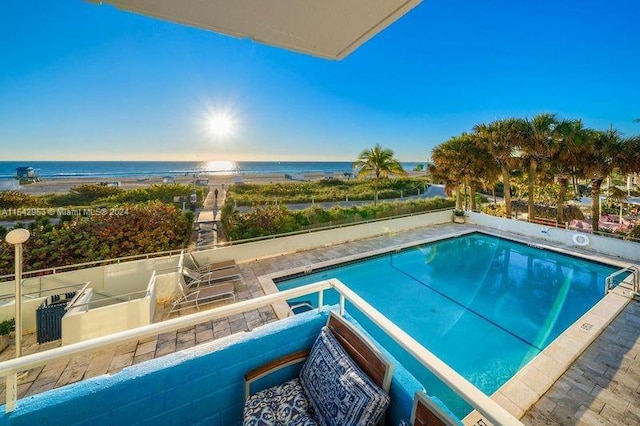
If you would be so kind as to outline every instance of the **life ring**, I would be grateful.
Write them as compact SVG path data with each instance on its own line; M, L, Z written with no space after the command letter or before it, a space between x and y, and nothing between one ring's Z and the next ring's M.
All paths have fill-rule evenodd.
M585 235L580 233L577 233L573 234L572 239L573 243L578 246L585 246L589 245L590 241L588 237Z

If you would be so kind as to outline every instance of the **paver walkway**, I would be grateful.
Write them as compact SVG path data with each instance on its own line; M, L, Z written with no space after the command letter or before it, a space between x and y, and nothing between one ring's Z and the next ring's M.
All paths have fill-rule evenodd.
M570 368L534 406L522 419L523 423L530 425L640 425L640 302L632 301L623 311L574 363Z

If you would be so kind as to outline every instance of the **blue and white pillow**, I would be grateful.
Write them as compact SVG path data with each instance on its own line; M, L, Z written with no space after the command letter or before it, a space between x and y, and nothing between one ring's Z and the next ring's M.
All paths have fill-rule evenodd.
M349 356L331 333L327 327L323 327L319 336L315 342L308 358L302 368L300 374L300 381L304 390L313 409L313 415L319 424L328 426L373 425L377 424L382 417L390 401L388 395L371 380Z

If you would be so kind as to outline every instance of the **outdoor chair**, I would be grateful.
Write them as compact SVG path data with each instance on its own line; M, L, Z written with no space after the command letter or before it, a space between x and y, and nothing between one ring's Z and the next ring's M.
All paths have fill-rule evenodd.
M424 426L428 425L439 426L455 426L463 424L451 413L447 407L435 398L432 398L422 391L419 391L415 393L411 418L411 426Z
M181 294L172 304L171 308L166 315L167 317L173 312L186 308L195 306L199 310L202 305L228 299L236 300L235 285L231 282L220 283L208 286L198 286L193 288L189 288L186 283L183 276L178 277L178 284Z
M236 262L233 259L206 264L202 264L198 262L192 253L188 253L189 258L194 267L194 269L200 273L206 273L214 271L221 270L237 268Z
M241 274L240 269L236 266L229 268L207 272L199 272L184 266L182 268L182 274L185 278L188 287L198 287L204 285L211 285L217 282L235 280L241 279Z
M388 394L394 367L385 355L351 324L333 312L329 316L327 325L323 327L311 350L305 350L284 356L245 374L244 426L264 425L302 425L337 424L346 426L376 425L383 421L390 399ZM250 395L252 383L281 369L305 361L297 377L284 383Z

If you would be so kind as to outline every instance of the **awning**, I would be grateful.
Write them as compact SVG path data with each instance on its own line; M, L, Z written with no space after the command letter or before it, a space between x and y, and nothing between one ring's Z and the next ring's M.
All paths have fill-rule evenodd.
M165 20L242 38L249 38L258 42L329 59L342 59L375 35L419 4L423 0L102 0L86 0L90 2L111 4L121 9Z

